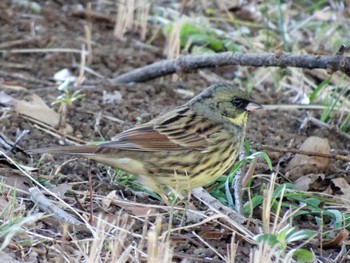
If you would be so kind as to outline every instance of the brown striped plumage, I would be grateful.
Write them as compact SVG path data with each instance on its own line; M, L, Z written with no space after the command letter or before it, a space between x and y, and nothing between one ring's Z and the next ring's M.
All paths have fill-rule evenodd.
M137 176L145 186L158 193L163 193L169 188L177 190L190 189L204 185L214 180L230 168L236 159L243 142L247 118L247 112L260 108L260 105L248 100L247 94L233 85L220 83L209 87L186 104L164 114L147 123L121 133L114 137L111 141L103 143L97 146L76 146L58 147L33 150L32 153L59 153L80 155L111 166L119 168Z

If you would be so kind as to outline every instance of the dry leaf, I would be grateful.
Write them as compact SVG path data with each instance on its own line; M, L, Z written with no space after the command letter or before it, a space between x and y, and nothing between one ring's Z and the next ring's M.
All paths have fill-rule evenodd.
M301 146L300 150L308 152L313 152L326 154L330 154L330 146L328 140L329 139L312 136L308 138L307 138L303 144ZM326 168L329 162L329 158L320 157L314 156L308 156L297 154L291 161L288 165L286 169L287 170L293 169L295 167L308 164L313 164L320 168Z
M323 180L325 179L325 175L323 174L308 174L299 178L294 182L294 186L296 186L299 190L304 191L308 191L313 183L319 179Z
M346 200L350 200L350 186L348 182L343 178L339 177L340 178L335 178L331 180L336 187L338 187L343 194L341 195L337 195L340 196Z
M336 237L335 237L331 240L329 240L323 241L322 246L325 249L330 249L341 248L344 242L348 237L349 236L349 232L345 229L342 230L342 231L338 233Z
M26 88L18 85L13 85L2 83L0 83L0 89L7 89L11 90L20 91L27 90Z
M115 191L111 191L108 195L103 198L102 203L104 207L105 208L109 208L112 203L112 202L116 197L116 191L114 190Z
M327 185L329 186L322 192L327 195L332 195L333 193L333 191L331 185Z
M12 168L2 167L0 167L0 180L5 184L9 186L14 187L19 190L21 190L27 193L29 188L30 182L31 184L30 179L22 175L19 171ZM18 191L16 195L22 195L22 191Z
M47 106L45 102L38 96L34 94L32 94L32 100L28 102L23 100L18 101L15 105L15 111L19 113L20 114L36 119L55 128L59 125L60 117L60 115ZM67 124L62 130L67 133L71 133L74 131L73 130L71 126Z
M19 114L35 119L48 125L55 128L59 125L60 115L49 107L46 104L38 95L32 94L31 101L18 100L2 92L0 95L0 103L6 105L13 106L15 111ZM70 125L66 124L66 127L62 128L62 131L69 133L73 133L73 129Z
M146 216L154 216L158 214L158 210L152 207L146 206L148 205L136 204L138 205L131 203L133 202L119 200L117 194L116 196L116 191L112 191L103 199L102 203L103 203L105 208L108 208L112 204L116 205L124 209L134 215L143 217Z
M199 232L199 235L206 240L220 240L225 236L227 236L223 234L225 233L222 233L218 231L210 230L212 231L208 230L204 230Z
M313 156L305 156L297 153L287 166L285 170L287 175L290 180L294 181L306 174L315 173L319 173L325 170L329 163L329 158ZM330 147L328 139L312 136L305 140L305 141L301 146L300 150L308 152L313 152L325 154L330 154Z

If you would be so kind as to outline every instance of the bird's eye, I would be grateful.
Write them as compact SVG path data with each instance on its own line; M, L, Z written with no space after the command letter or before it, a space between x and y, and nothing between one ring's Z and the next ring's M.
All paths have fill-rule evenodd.
M236 98L233 98L231 102L233 105L239 108L245 108L246 104L247 104L245 100Z

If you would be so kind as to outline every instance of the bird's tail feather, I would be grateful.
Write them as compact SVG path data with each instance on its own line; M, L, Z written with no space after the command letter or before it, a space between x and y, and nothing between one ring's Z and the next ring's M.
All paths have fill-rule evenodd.
M54 147L42 148L29 150L28 153L31 154L41 154L46 153L59 154L63 154L82 155L86 155L95 153L98 147L96 146L91 146L93 145L89 146L70 146Z

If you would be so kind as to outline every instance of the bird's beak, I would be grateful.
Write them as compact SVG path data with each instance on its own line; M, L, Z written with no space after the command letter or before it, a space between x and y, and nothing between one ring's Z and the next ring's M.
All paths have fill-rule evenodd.
M250 101L246 107L246 110L249 112L258 110L263 108L263 106L255 102L251 101Z

